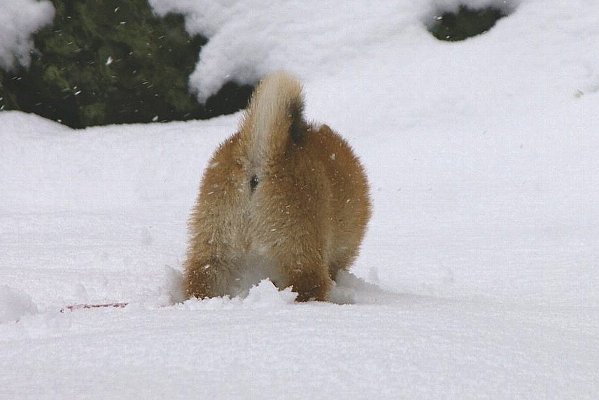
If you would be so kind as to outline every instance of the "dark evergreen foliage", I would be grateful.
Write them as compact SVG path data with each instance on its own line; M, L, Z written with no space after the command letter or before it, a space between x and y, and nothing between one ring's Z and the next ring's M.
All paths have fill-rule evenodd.
M429 30L437 39L447 41L458 41L484 33L493 27L498 20L506 15L503 11L492 7L480 9L472 9L465 6L460 6L457 12L446 12L435 18L435 23L430 26Z

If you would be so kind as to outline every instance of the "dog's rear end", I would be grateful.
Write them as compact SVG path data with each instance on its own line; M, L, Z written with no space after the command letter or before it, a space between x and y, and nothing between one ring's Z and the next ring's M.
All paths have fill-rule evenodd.
M205 172L197 201L190 219L190 242L185 266L187 295L201 298L241 293L257 280L268 277L280 288L292 286L301 302L311 299L324 300L339 269L347 269L356 256L370 215L370 205L367 180L363 168L346 142L326 125L318 127L308 124L303 117L303 102L300 83L286 73L276 73L263 80L254 93L239 131L221 145L212 158Z

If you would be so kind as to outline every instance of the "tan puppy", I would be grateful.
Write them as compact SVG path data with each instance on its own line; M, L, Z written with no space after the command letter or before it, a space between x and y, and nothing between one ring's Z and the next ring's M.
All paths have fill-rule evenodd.
M205 171L198 198L190 218L190 241L185 266L187 295L199 298L240 294L263 278L269 278L280 289L292 286L300 301L325 300L338 270L348 268L356 256L371 213L367 181L363 168L347 143L327 126L308 125L303 116L303 99L299 82L288 74L280 72L269 76L261 82L254 93L239 130L218 148Z

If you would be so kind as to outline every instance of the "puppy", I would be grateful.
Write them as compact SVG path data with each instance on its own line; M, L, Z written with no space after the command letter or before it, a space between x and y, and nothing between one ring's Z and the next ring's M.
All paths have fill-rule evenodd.
M217 149L204 173L198 197L189 221L190 240L185 265L186 295L199 298L241 294L261 279L268 278L280 289L290 287L298 294L297 301L325 300L338 271L348 268L357 255L371 212L367 179L363 168L345 140L325 125L320 126L306 122L303 115L303 97L300 83L287 73L279 72L266 77L255 90L238 131Z

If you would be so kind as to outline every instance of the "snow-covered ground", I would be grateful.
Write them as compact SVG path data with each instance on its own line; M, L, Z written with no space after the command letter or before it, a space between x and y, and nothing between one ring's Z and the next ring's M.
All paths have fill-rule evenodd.
M260 398L445 399L595 399L599 390L599 34L599 3L592 1L463 1L467 4L496 4L511 12L486 34L459 43L438 42L425 30L436 9L451 9L457 1L333 2L206 1L151 1L157 12L186 11L188 29L211 37L190 84L202 99L229 79L248 82L281 67L298 74L305 83L307 116L334 127L348 139L367 167L375 210L360 256L350 274L341 275L331 303L293 304L293 294L263 282L242 299L181 300L178 286L186 242L186 222L204 166L215 147L236 129L240 115L183 123L113 126L74 131L31 114L0 112L0 399ZM128 307L59 312L72 303L130 302ZM2 43L11 50L22 46Z

